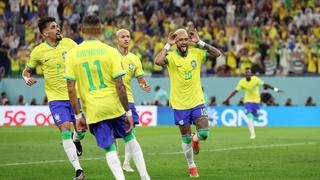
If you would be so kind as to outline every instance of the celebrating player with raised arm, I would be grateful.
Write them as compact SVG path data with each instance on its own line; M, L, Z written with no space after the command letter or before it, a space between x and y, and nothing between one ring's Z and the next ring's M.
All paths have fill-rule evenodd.
M132 114L129 105L125 87L123 83L122 77L125 73L121 65L121 56L115 48L109 46L98 40L102 32L101 23L98 17L94 15L89 15L84 18L82 25L82 32L85 40L81 44L69 51L66 61L65 76L67 80L70 102L75 113L77 114L76 125L79 131L86 129L86 123L81 115L77 101L76 95L76 91L79 91L80 98L84 113L87 119L91 133L95 136L98 146L106 151L106 157L107 163L113 174L117 180L121 180L125 179L117 153L115 142L115 138L122 138L127 139L131 138L131 131L133 127ZM76 84L78 88L75 88Z
M134 124L139 124L139 117L134 104L134 99L132 93L131 86L130 84L133 77L137 78L139 84L142 89L147 92L151 91L150 87L146 81L143 76L144 74L141 62L139 57L128 51L129 46L131 39L130 32L125 29L121 29L116 32L117 45L118 50L123 57L122 60L122 64L126 74L123 78L123 81L125 85L127 93L130 108L132 112ZM130 172L134 172L130 165L130 160L133 159L139 172L141 179L150 179L146 169L146 167L142 151L140 146L135 137L134 131L132 131L130 135L124 138L125 144L125 157L123 165L123 170Z
M30 60L24 70L22 75L27 85L31 86L37 82L31 75L33 69L38 65L42 65L44 75L45 87L45 91L49 101L49 107L56 126L59 128L62 140L63 147L69 159L76 171L75 179L80 180L84 178L84 173L80 165L77 154L80 156L82 153L82 149L80 141L84 136L85 132L74 132L72 141L72 134L70 130L72 124L69 122L75 122L75 118L69 100L66 81L63 77L64 71L64 59L66 54L69 50L77 45L74 41L68 38L62 38L60 34L60 29L54 18L50 17L39 19L38 27L40 32L44 38L45 41L33 49L30 56Z
M283 92L283 91L277 88L265 83L259 78L257 76L253 76L250 68L246 68L245 71L245 77L240 80L237 85L235 90L223 101L223 104L227 104L233 96L237 94L238 91L243 90L244 90L244 104L246 112L247 120L247 124L249 129L250 135L250 139L255 139L256 136L255 133L253 122L253 120L258 120L258 111L260 108L260 97L259 86L263 85L265 89L272 89L276 92Z
M199 177L198 170L194 162L193 153L198 154L200 149L199 140L206 140L209 134L208 129L208 119L204 105L205 101L200 78L201 64L207 60L207 53L215 57L220 56L221 52L217 49L201 40L200 39L196 31L192 31L188 32L184 29L179 29L174 33L170 33L166 45L155 58L155 63L162 66L166 65L168 69L170 80L170 105L174 111L174 116L175 124L179 126L182 137L182 148L188 163L190 177ZM203 49L195 48L189 48L190 41L196 43ZM191 134L191 123L196 125L197 132ZM177 49L174 51L169 51L171 46L176 44Z

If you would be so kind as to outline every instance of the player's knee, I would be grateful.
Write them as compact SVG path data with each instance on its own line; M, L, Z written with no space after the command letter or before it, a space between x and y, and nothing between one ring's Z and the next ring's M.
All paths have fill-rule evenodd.
M65 130L61 131L61 135L60 133L62 139L71 139L71 134L72 134L70 130Z
M126 143L134 139L135 139L135 136L132 130L128 135L123 138L125 142Z
M202 129L204 130L199 130L198 132L198 136L199 136L201 140L205 140L209 137L209 133L208 129Z
M182 135L182 142L186 144L190 144L192 140L192 139L191 135Z
M81 141L85 136L85 132L77 132L77 135Z
M118 150L117 149L115 143L113 143L109 148L105 148L103 149L107 152L106 153L114 151Z

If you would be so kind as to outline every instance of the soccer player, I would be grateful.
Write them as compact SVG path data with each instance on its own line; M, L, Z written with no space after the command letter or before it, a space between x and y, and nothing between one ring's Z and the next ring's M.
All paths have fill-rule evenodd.
M170 80L170 105L174 111L174 116L175 124L179 126L182 137L182 148L188 163L190 177L199 177L198 170L194 161L193 154L198 154L200 149L199 140L206 140L209 134L208 127L208 118L206 113L204 96L201 83L200 74L202 63L207 60L207 53L214 57L220 56L221 52L217 49L201 40L200 39L196 31L189 31L189 33L184 29L179 29L174 33L170 33L166 45L155 58L155 63L162 66L166 65L168 69ZM189 48L190 42L194 42L200 46L200 48ZM191 134L191 127L192 123L196 125L197 132ZM173 51L169 51L172 45L176 44L177 49Z
M223 104L228 104L230 100L233 96L237 94L238 91L243 90L244 90L244 102L245 110L247 118L247 123L250 134L250 139L255 139L256 136L255 133L253 122L253 120L258 120L258 112L260 108L260 100L261 102L259 87L263 85L265 89L272 89L276 92L283 92L283 91L277 88L265 83L259 78L257 76L253 76L250 68L246 68L244 73L245 77L240 80L237 85L235 90L223 101Z
M127 93L130 108L132 112L133 116L133 120L134 124L139 124L139 117L134 104L134 99L132 93L131 86L130 84L133 77L137 78L137 80L140 86L144 91L149 93L152 90L146 81L143 76L144 74L141 62L139 57L128 51L129 46L131 39L130 32L125 29L119 29L116 33L117 46L118 50L123 57L122 62L123 67L126 73L127 74L123 77L123 81L125 85ZM129 172L134 172L130 165L130 160L133 159L138 169L139 173L141 177L148 177L148 174L146 168L142 151L140 146L136 139L133 130L132 134L132 138L128 143L125 139L125 157L123 165L123 170Z
M65 78L67 79L68 89L71 104L73 109L76 114L76 126L79 132L87 129L86 123L81 114L77 101L77 89L79 92L80 100L89 125L90 132L95 136L98 146L106 151L106 161L114 176L117 180L121 180L125 179L117 153L115 142L115 138L124 138L127 142L131 141L133 137L131 129L133 128L132 115L129 105L125 87L123 83L122 77L125 73L121 65L121 61L122 57L116 49L109 46L98 40L102 32L100 19L95 15L89 15L84 18L82 25L82 32L85 40L81 44L69 51L66 59Z
M66 54L69 50L77 45L75 42L68 38L62 38L59 27L54 18L50 17L39 19L38 26L39 30L45 40L45 41L33 49L30 56L30 60L24 70L22 75L27 85L31 86L38 81L31 76L32 70L38 65L42 65L44 76L46 94L49 100L49 107L56 126L59 128L62 140L63 147L67 155L69 160L75 169L76 171L76 175L74 179L79 180L84 179L84 173L80 165L78 157L82 154L82 149L80 141L84 136L85 132L74 132L72 138L72 133L70 129L72 125L71 122L75 123L75 118L69 100L66 81L63 77L64 71L64 59Z

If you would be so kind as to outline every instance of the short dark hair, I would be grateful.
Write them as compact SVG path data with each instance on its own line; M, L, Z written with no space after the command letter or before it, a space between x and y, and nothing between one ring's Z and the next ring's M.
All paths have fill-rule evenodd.
M96 26L100 24L101 24L101 22L98 16L96 15L89 15L85 17L84 16L83 23L82 21L83 25Z
M246 71L250 70L251 72L251 68L250 67L246 67L245 69Z
M41 18L38 22L38 27L41 34L43 34L43 30L46 28L48 23L50 22L54 22L56 21L54 17L43 17L45 18Z

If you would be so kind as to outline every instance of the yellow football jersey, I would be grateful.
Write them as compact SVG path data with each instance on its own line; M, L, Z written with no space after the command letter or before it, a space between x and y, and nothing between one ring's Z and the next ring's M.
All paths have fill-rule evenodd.
M98 40L87 40L82 43L68 52L68 55L66 59L65 78L76 81L77 89L79 92L82 108L88 123L91 124L106 120L114 119L121 116L125 113L116 90L114 79L121 76L126 75L121 65L121 61L122 57L118 51L112 47L105 44Z
M202 63L207 60L207 51L196 48L189 48L188 52L186 57L182 57L177 50L169 52L166 57L167 61L167 66L169 74L170 82L170 104L173 109L177 109L182 110L190 109L197 106L201 104L205 104L204 96L203 94L200 76L201 68Z
M244 90L244 102L256 103L260 103L260 95L259 86L263 85L264 83L261 79L255 76L252 76L250 81L247 81L246 78L242 78L237 85L236 88L237 91Z
M64 70L64 65L65 57L68 51L78 45L74 41L68 38L63 38L56 47L50 46L47 42L43 42L33 49L30 56L30 60L28 61L27 66L33 69L38 65L42 66L44 78L45 86L45 91L49 102L55 100L69 100L68 94L67 87L66 79L63 78Z
M122 64L126 74L123 78L123 81L125 85L128 98L128 100L130 103L134 103L134 100L131 87L131 83L132 77L139 78L137 77L142 76L144 75L144 71L143 71L141 62L138 56L134 55L133 53L129 52L127 55L123 56L122 60Z

